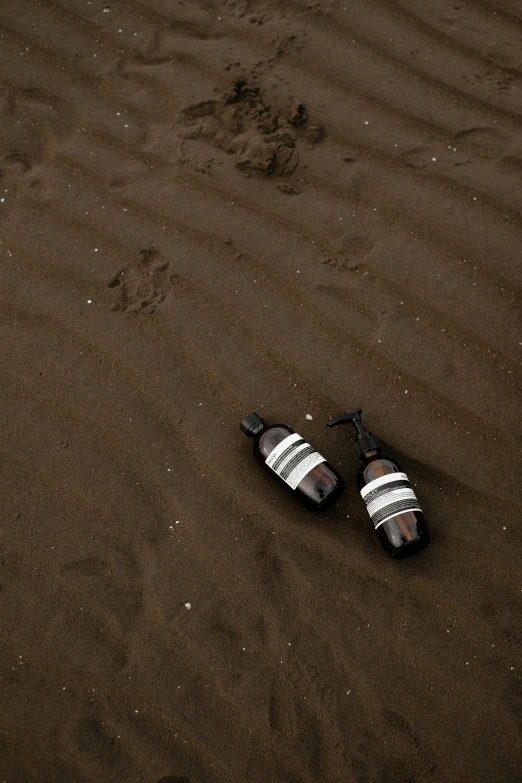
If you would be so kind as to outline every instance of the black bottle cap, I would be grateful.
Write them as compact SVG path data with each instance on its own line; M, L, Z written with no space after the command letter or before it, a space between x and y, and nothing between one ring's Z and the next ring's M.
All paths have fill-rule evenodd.
M369 451L375 450L380 451L381 447L378 439L365 429L362 423L361 416L362 410L359 409L350 413L344 413L330 420L327 424L328 427L334 427L342 424L349 423L353 424L357 432L355 440L356 448L360 458L363 458L365 454Z
M240 424L240 428L242 432L248 436L253 437L264 425L264 421L258 414L253 412L249 414L244 418Z

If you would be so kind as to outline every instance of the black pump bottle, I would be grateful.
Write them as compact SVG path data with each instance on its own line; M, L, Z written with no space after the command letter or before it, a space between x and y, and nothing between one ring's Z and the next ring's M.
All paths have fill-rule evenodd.
M328 462L309 444L289 427L279 424L267 426L258 414L250 413L240 424L241 432L254 439L254 457L274 477L288 489L306 506L314 512L320 512L332 505L342 492L345 486L342 478Z
M358 433L355 439L357 451L362 462L356 477L357 485L381 543L391 557L400 558L413 554L427 547L430 542L428 527L412 487L406 475L394 461L381 455L381 447L378 440L364 428L361 418L361 409L352 412L341 414L328 422L327 426L332 427L347 423L352 423Z

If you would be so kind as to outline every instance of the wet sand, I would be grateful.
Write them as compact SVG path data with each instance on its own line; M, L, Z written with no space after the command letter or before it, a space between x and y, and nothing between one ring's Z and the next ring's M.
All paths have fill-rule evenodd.
M0 315L2 498L0 553L0 780L163 783L513 783L521 779L522 626L521 621L521 213L522 136L520 6L515 0L416 1L412 0L222 0L104 0L2 0L0 19ZM350 432L323 427L331 415L361 406L367 426L383 439L413 481L433 533L430 549L406 561L391 561L377 543L353 481L358 465ZM251 410L293 427L340 468L348 490L333 510L314 518L255 464L238 422Z

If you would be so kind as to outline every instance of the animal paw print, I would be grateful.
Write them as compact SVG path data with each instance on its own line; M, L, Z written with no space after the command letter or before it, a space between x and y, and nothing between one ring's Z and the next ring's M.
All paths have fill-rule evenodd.
M126 267L108 282L108 287L115 290L118 298L110 304L112 310L127 313L153 313L158 305L162 304L173 288L173 276L169 268L169 263L155 248L151 247L140 252L140 256L137 262Z

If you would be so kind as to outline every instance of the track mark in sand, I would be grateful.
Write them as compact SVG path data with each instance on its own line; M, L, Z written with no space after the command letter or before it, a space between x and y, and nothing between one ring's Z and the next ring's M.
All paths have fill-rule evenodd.
M213 658L214 664L222 669L224 679L229 688L239 683L251 668L251 655L265 654L267 650L272 650L272 637L277 637L277 633L271 633L269 622L253 603L247 607L234 603L223 606L219 603L210 608L208 628L212 637Z
M62 650L61 662L65 666L75 667L87 673L95 673L100 676L110 676L122 670L128 663L128 654L126 641L122 637L121 629L117 627L114 616L107 613L104 607L84 602L80 612L75 604L65 607L65 601L63 608L54 612L45 629L45 644L54 649Z
M324 129L318 125L308 125L308 112L301 103L295 103L284 111L279 111L264 101L260 89L239 79L219 100L206 101L187 107L183 114L191 123L182 136L187 140L206 140L215 147L223 150L235 158L237 168L249 175L257 173L267 176L291 175L299 165L300 156L298 144L301 138L314 145L324 137Z
M437 771L437 765L431 759L428 753L419 740L414 732L412 727L407 719L402 715L391 710L384 710L384 716L393 729L402 734L406 737L414 744L419 760L422 764L424 774L431 776Z
M106 724L94 718L84 718L78 722L72 733L71 739L78 748L82 754L87 755L96 760L96 765L102 765L104 769L110 768L116 765L119 766L123 763L123 755L119 747L119 743L109 730Z
M320 676L315 667L298 660L290 660L287 667L287 674L277 674L272 683L268 711L268 717L271 729L277 740L286 746L292 746L296 755L315 779L332 779L328 770L338 769L342 764L342 741L343 733L330 706L335 702L335 695L329 688L322 685Z
M73 586L96 601L98 605L112 615L123 628L131 628L142 610L142 599L141 590L136 580L131 578L131 572L119 567L115 562L107 562L95 557L86 557L67 564L61 569L61 575Z
M173 287L174 274L170 271L170 263L152 246L147 249L140 251L140 256L137 262L126 267L108 282L108 287L117 293L117 298L111 303L111 310L134 314L142 312L152 314L158 305L163 304Z
M229 14L238 19L247 19L252 24L260 25L272 20L275 12L267 7L265 2L256 0L223 0L223 8Z
M504 91L508 90L512 87L513 83L519 76L519 72L516 66L506 57L500 57L493 52L491 52L484 57L484 63L487 67L484 73L479 73L464 75L462 79L475 86L483 86L487 88L499 91Z
M367 257L373 248L374 244L370 238L361 236L349 237L342 241L339 248L334 254L329 256L320 263L329 266L342 272L349 271L356 271L354 272L366 271L366 266L361 264L361 260Z
M256 81L271 69L275 68L280 61L293 56L298 58L306 44L307 38L307 34L303 31L298 31L288 35L284 34L279 35L271 43L273 50L273 55L265 59L261 59L255 64L251 70L251 78ZM227 63L225 70L237 69L239 65L237 61Z
M273 680L269 705L269 721L272 732L282 741L289 744L295 744L298 734L297 719L297 715L292 691L285 677L279 675Z
M488 127L472 127L456 133L454 137L456 145L461 144L467 145L469 149L483 157L485 156L499 158L509 151L510 145L509 141L502 132L496 129Z
M433 167L435 163L443 168L477 164L483 161L498 160L503 160L513 146L508 139L498 130L486 127L476 127L463 130L454 134L453 144L440 144L430 147L422 145L402 153L401 158L406 165L413 168L426 168Z

